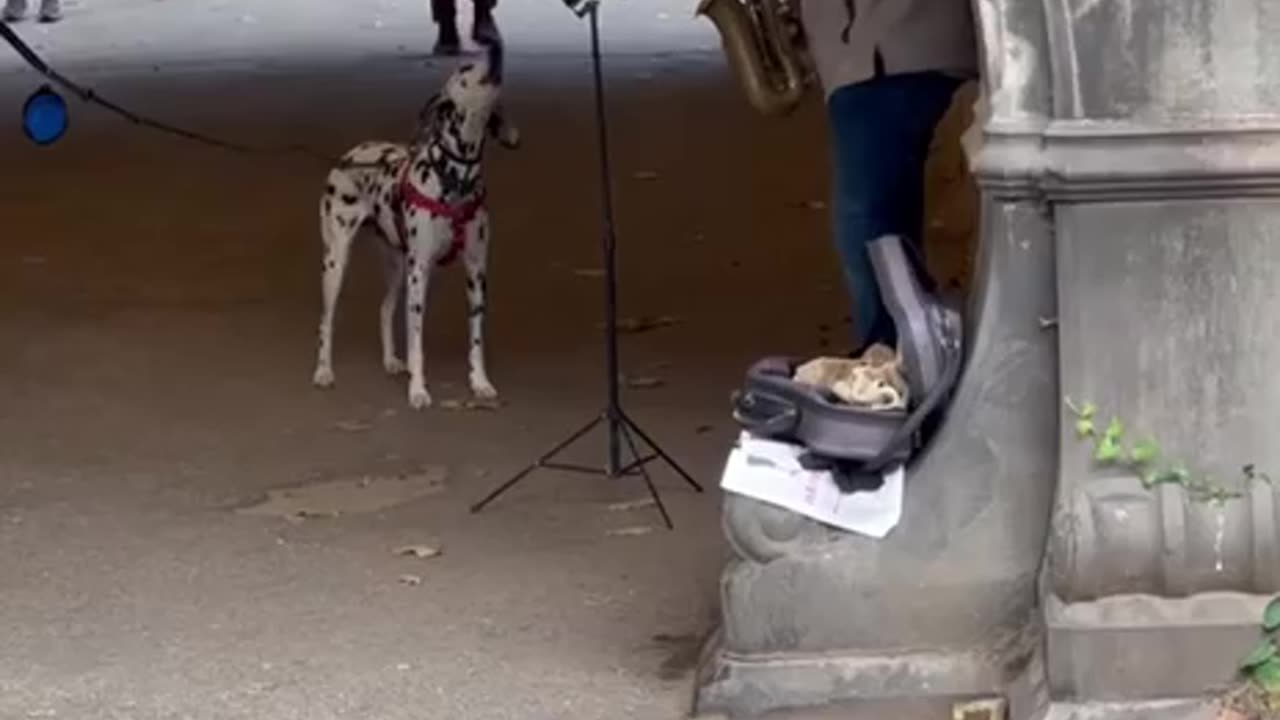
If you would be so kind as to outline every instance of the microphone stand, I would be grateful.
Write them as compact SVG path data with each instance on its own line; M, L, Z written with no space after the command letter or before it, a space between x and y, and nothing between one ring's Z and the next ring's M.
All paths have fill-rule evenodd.
M589 422L569 435L471 507L471 513L478 513L539 468L615 478L640 475L667 528L673 529L674 525L647 469L649 463L661 459L691 487L698 493L704 489L631 418L622 407L620 393L617 308L616 239L612 187L612 176L607 129L597 0L578 0L582 4L575 7L572 0L565 1L576 13L589 18L593 72L602 211L605 299L605 360L607 376L606 407ZM557 462L557 456L602 423L607 429L608 449L604 468ZM642 455L637 439L648 447L648 452ZM623 463L623 445L632 459Z

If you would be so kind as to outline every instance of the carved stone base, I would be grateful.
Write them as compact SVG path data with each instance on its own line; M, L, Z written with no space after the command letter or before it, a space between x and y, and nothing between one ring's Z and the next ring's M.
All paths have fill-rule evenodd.
M707 660L701 667L698 705L700 712L723 712L732 717L749 716L785 708L803 708L857 700L876 702L888 699L958 698L1003 694L1004 672L992 662L998 659L981 652L947 654L927 652L887 656L860 657L849 655L785 655L773 657L737 657L725 651L717 639L707 649Z
M1142 702L1216 688L1226 688L1235 680L1237 665L1259 639L1259 620L1270 597L1237 593L1205 593L1184 599L1167 599L1142 595L1114 596L1095 601L1067 604L1053 597L1047 599L1045 612L1048 636L1048 664L1054 698L1088 698L1103 702Z
M1040 720L1215 720L1218 716L1218 708L1215 703L1208 701L1168 700L1128 704L1090 703L1075 704L1065 703L1054 703ZM1020 718L1012 718L1009 720L1023 720Z

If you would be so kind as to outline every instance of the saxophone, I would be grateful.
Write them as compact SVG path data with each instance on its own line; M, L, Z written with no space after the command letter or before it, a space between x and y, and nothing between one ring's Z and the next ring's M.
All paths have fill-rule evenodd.
M719 32L723 48L730 65L750 104L761 113L772 116L786 115L798 106L812 78L811 64L801 40L792 35L793 29L799 27L787 0L701 0L695 14L709 18Z

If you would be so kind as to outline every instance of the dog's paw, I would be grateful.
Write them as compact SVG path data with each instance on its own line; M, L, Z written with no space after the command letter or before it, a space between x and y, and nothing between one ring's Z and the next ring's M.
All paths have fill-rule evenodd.
M504 147L511 150L518 149L521 143L521 135L518 129L513 126L506 126L498 139L500 144Z
M313 376L313 385L319 388L329 388L333 387L335 380L334 374L331 368L320 367L322 368L317 368Z
M411 388L409 392L409 404L412 409L417 410L421 410L429 408L432 404L432 397L425 387L420 388Z
M394 357L384 358L383 364L385 372L391 376L398 376L407 372L407 367L404 361Z
M485 401L492 401L497 400L499 394L496 388L488 381L477 382L473 381L471 384L472 393L477 399Z

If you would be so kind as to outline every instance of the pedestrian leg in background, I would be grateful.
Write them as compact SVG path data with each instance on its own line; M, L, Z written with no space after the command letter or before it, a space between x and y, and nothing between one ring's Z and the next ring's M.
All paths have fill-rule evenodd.
M472 38L477 44L486 45L497 39L498 32L492 15L493 9L497 4L497 0L473 0L474 15L472 33Z
M26 0L6 0L3 13L3 20L7 22L15 22L20 20L25 16L27 9L27 4Z
M854 346L857 353L877 342L895 347L897 338L892 319L884 306L866 246L888 233L902 236L923 252L924 172L933 134L962 81L938 72L925 72L879 77L837 89L827 101L834 166L832 216L835 241L853 304Z
M456 0L431 0L432 19L436 23L438 35L434 48L434 54L439 55L450 56L459 54L461 50L461 42L456 20Z
M5 22L16 22L25 18L28 8L28 0L6 0L1 14ZM42 0L39 16L39 21L49 23L56 22L62 18L62 9L61 0Z

